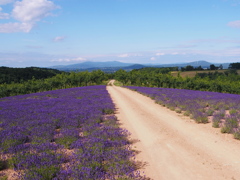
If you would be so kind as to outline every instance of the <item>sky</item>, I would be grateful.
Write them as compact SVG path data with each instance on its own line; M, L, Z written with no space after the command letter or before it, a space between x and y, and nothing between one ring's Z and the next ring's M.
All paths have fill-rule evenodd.
M189 62L203 60L214 63L240 62L240 0L203 0L199 1L195 0L0 0L0 66L15 67L27 67L31 66L46 67L57 65L77 64L86 61L116 61L132 63L151 64L164 64Z

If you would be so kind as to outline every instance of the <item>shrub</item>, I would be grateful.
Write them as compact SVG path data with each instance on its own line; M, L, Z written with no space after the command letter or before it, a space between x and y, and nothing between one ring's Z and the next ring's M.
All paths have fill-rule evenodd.
M208 109L206 113L207 113L208 116L212 116L214 112L214 110L212 109Z
M231 128L227 126L223 126L221 129L221 133L231 133Z
M231 109L229 112L230 115L237 113L237 110L235 109Z
M180 113L182 112L181 109L179 109L179 108L175 110L175 112Z
M235 134L233 134L235 139L236 139L240 140L240 130L237 131L233 133Z
M0 160L0 171L6 169L7 167L7 162L2 160Z
M190 114L190 111L185 111L184 114L184 116L190 116L191 112Z
M215 112L217 113L214 113L212 121L212 126L215 128L219 128L219 125L221 121L222 117L220 113L219 112Z
M110 109L109 107L109 109L107 108L102 110L103 114L114 114L114 109Z

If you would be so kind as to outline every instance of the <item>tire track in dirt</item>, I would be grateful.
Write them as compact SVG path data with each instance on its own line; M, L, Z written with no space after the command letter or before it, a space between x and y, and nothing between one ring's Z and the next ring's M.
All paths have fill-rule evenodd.
M130 131L132 139L138 139L139 141L133 144L134 148L140 152L137 156L137 160L147 163L142 169L147 176L155 180L176 179L192 180L193 179L201 180L205 179L207 180L240 179L240 142L234 139L229 135L221 134L219 130L212 128L210 124L197 124L190 119L169 110L155 103L153 100L138 93L124 88L113 86L107 86L107 89L115 104L117 109L116 115L122 124L122 127Z

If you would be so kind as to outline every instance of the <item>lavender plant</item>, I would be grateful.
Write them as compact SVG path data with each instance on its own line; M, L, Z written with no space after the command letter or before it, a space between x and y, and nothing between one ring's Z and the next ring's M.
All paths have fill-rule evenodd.
M236 139L240 140L240 128L238 128L238 130L237 128L233 134L235 139Z
M108 93L105 86L89 86L87 87L75 88L38 93L26 95L14 96L0 99L0 157L5 157L0 159L0 171L4 169L2 163L7 162L8 166L18 172L18 179L40 180L57 179L63 180L72 179L135 179L143 179L143 177L136 172L133 159L134 153L130 148L130 144L128 140L128 132L119 128L118 122L116 118L112 113L114 112L114 106Z
M236 114L230 114L232 115L228 115L225 120L226 122L225 121L225 125L226 126L222 127L221 132L224 133L234 133L235 130L239 127L239 123L238 118Z
M215 113L213 116L212 121L212 126L215 128L219 128L220 126L221 121L222 117L219 113Z
M137 86L124 86L152 98L159 104L166 107L179 113L180 112L187 116L189 116L194 119L198 123L207 123L212 121L214 127L221 127L221 131L224 133L233 133L235 137L239 136L240 112L240 95L233 94L221 93L202 91L198 91L181 89L163 88L135 87Z

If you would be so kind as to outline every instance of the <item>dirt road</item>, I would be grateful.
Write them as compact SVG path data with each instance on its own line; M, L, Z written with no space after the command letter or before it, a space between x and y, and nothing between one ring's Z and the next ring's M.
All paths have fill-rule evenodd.
M108 86L107 88L117 108L117 116L122 124L122 127L128 130L132 133L131 138L140 140L134 144L133 143L134 148L140 151L136 159L147 163L141 171L144 171L147 176L155 180L214 180L231 179L240 180L240 141L233 139L232 135L221 134L219 129L215 129L211 127L211 124L197 124L190 119L167 109L157 104L155 104L153 100L138 93L124 88L113 86Z

